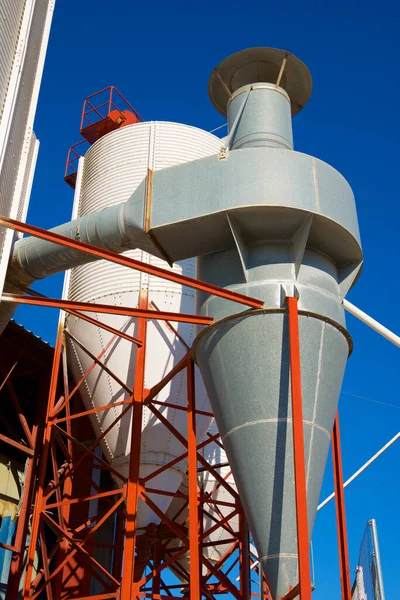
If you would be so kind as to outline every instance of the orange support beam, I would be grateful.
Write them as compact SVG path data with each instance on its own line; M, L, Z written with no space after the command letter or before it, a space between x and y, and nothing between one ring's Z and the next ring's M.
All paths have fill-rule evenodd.
M309 548L308 516L307 505L306 478L303 421L301 375L299 330L298 309L298 300L294 297L287 297L288 311L289 339L290 366L291 370L292 414L294 461L296 507L298 555L299 571L299 588L301 600L311 600L311 582Z
M341 587L342 595L342 600L351 600L352 597L351 592L350 575L348 551L346 520L343 482L342 463L339 422L339 416L337 412L335 420L332 437L332 455L333 461L334 483L336 510L336 514L338 537L338 543Z
M195 397L195 373L193 360L190 358L187 364L187 393L188 411L187 415L188 431L188 465L189 521L189 552L191 564L190 575L190 600L200 600L201 596L200 591L200 576L199 525L199 497L197 475L197 451L196 428Z
M137 336L141 344L136 351L135 376L134 380L133 407L131 434L131 450L128 481L126 485L126 512L124 552L121 587L121 600L131 600L138 597L139 590L134 582L135 564L136 530L136 523L139 498L139 479L141 444L144 391L146 349L147 319L141 317L138 321L138 331ZM142 290L139 305L140 309L146 310L148 303L147 291Z

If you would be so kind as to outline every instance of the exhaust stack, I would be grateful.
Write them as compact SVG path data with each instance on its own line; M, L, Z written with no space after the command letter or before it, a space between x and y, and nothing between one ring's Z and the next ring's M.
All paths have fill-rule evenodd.
M298 567L293 455L288 327L285 296L298 296L305 453L309 531L311 537L346 361L351 349L351 341L345 329L343 297L358 275L362 261L346 255L347 249L310 209L313 202L335 206L337 223L343 223L351 198L340 175L336 171L327 188L323 171L313 158L312 165L304 163L303 155L293 152L291 117L305 105L311 92L311 77L305 65L288 53L270 48L256 48L234 54L222 62L212 73L209 84L209 95L215 107L228 117L227 162L237 153L256 153L260 147L268 149L266 157L290 166L282 179L274 178L270 161L266 160L263 178L276 185L276 196L264 198L271 208L261 219L228 217L236 248L201 256L198 260L198 278L264 300L264 309L239 313L219 298L202 295L198 299L200 312L214 317L216 322L197 337L194 349L195 358L201 370L264 572L274 599L278 600L298 583ZM314 179L313 196L306 191L310 177ZM261 240L259 232L263 227L266 235ZM300 211L293 211L290 203L295 203ZM297 186L293 185L295 171Z

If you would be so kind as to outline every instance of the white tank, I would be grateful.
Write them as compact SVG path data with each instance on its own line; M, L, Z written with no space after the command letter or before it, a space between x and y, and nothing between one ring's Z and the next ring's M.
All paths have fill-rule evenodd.
M193 127L167 122L146 122L128 126L104 136L89 149L79 171L74 206L74 216L79 216L126 201L145 177L148 169L157 170L217 153L220 147L219 138ZM195 313L195 290L105 261L99 261L72 270L68 287L69 300L133 307L138 305L140 288L148 289L149 307L175 312ZM65 320L68 331L96 357L104 350L101 360L129 388L133 388L136 346L123 338L113 339L112 334L71 315ZM185 354L186 346L162 321L149 321L148 325L145 373L145 388L149 389L161 380ZM144 477L182 454L185 450L178 440L157 420L149 409L145 407L143 417L140 477ZM80 391L87 409L96 408L128 398L129 392L97 365L90 373ZM112 466L126 477L129 465L131 416L129 411L106 435L102 444L103 452ZM151 480L150 487L176 492L181 484L188 462L183 460ZM156 400L186 406L186 373L178 374L157 396ZM92 363L92 359L75 341L71 340L68 346L69 358L75 379L79 380ZM121 412L124 406L92 414L92 422L96 435L100 436ZM132 336L136 334L136 319L110 315L98 315L97 319ZM166 418L185 436L187 428L187 413L167 407L158 407ZM196 369L196 403L200 410L210 410L208 401L200 375ZM136 249L125 254L132 258L168 269L168 263ZM138 529L160 520L141 502L138 514ZM182 339L190 346L195 336L195 326L183 323L174 325ZM195 260L191 259L175 264L172 271L195 277ZM151 493L151 498L164 513L167 509L172 497ZM197 419L198 439L203 438L210 424L210 418L202 416ZM122 485L115 476L117 487Z
M205 510L208 514L204 516L202 525L204 533L213 527L233 511L234 507L213 503L216 502L235 503L234 497L226 488L222 486L209 471L199 472L198 480L200 490L212 500L204 505ZM233 534L237 534L239 530L239 517L237 513L224 526L220 526L204 539L204 546L201 553L213 564L217 563L231 547L232 543L220 543L221 541L233 538ZM200 451L209 464L213 466L218 473L236 493L237 489L224 449L218 443L212 442ZM187 502L177 497L171 503L167 512L168 518L175 519L179 523L185 523L188 518L188 511ZM190 562L189 551L176 561L185 571L189 572ZM180 493L187 495L188 491L187 477L185 477L179 490ZM209 428L208 433L213 436L219 432L214 419ZM172 568L174 573L182 582L187 582L178 568ZM174 547L178 546L178 540L173 540L169 546ZM203 564L202 569L203 576L207 574L207 569Z

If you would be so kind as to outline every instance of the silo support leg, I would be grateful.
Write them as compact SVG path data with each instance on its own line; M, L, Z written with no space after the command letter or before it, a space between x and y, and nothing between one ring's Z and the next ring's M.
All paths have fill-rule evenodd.
M137 336L142 345L137 348L133 400L133 408L131 434L131 449L128 481L126 485L126 511L125 534L124 551L120 600L132 600L138 596L138 585L134 582L135 562L136 530L136 522L139 497L139 479L143 406L144 396L144 383L146 348L147 318L139 318ZM147 310L147 293L142 289L139 308Z
M240 509L239 516L239 528L240 544L239 548L240 552L240 589L243 600L249 600L251 595L250 584L250 570L249 547L249 533L243 509Z
M299 578L299 588L301 600L311 600L311 583L309 550L308 517L306 491L306 479L303 422L300 356L299 324L298 319L298 300L294 297L287 297L288 312L289 346L291 381L292 405L293 444L294 456L295 490L296 506L297 534Z
M187 371L188 431L187 437L188 445L188 464L189 508L189 545L190 567L190 600L200 600L200 557L199 546L200 542L199 535L199 497L197 475L197 452L196 429L195 394L195 387L194 380L195 374L193 361L190 357L187 364Z
M351 591L349 565L346 520L343 482L342 463L340 437L339 417L337 412L335 420L332 437L332 451L336 508L336 514L338 537L339 563L340 567L340 575L342 595L342 600L351 600L352 596Z

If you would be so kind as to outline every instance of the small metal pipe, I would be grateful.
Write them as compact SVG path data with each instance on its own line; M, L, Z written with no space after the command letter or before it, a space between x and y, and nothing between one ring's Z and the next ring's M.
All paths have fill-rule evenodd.
M379 546L378 539L376 523L375 519L371 519L369 523L371 530L375 555L376 566L380 597L379 600L385 600L384 586L383 581L381 566Z
M343 488L345 488L353 481L364 471L382 454L392 445L400 438L400 432L399 432L376 453L359 469L348 479L347 479L343 485ZM335 493L330 494L323 502L318 505L317 510L318 511L324 507L327 504L335 497Z
M348 312L354 316L398 347L400 347L400 336L397 335L384 326L364 312L348 301L349 300L344 299L343 303L345 308Z

